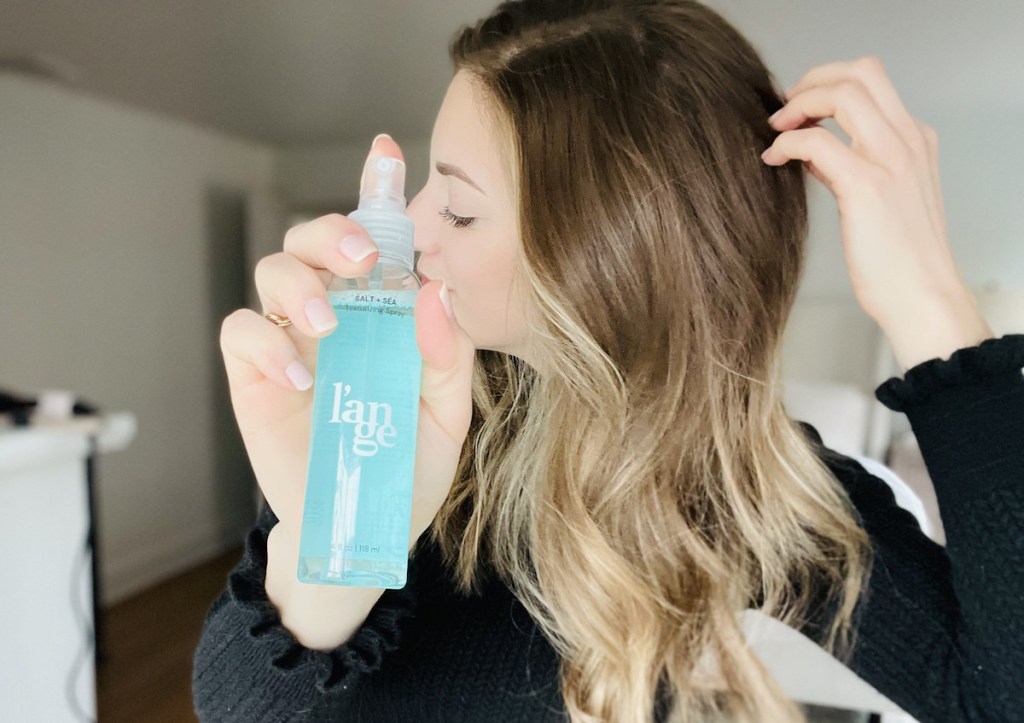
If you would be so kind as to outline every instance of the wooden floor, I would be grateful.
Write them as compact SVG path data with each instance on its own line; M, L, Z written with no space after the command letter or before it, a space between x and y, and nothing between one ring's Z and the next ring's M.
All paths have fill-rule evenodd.
M99 723L196 723L191 701L191 676L192 656L198 641L205 613L214 599L226 585L227 574L241 557L243 548L239 546L200 566L173 578L109 608L102 613L103 657L97 668L97 710Z

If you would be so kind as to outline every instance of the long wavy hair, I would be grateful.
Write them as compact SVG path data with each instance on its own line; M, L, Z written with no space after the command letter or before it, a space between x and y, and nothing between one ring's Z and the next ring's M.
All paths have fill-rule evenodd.
M749 606L798 628L824 619L821 646L846 662L854 641L856 604L871 568L871 548L845 490L822 459L830 454L784 411L780 371L781 340L804 266L807 220L805 170L797 162L770 168L759 157L776 135L765 119L784 103L755 49L721 15L691 0L524 0L502 2L488 17L459 29L448 48L455 71L465 70L487 102L485 114L504 146L508 179L516 195L521 253L514 276L525 298L533 367L506 353L478 349L473 384L474 416L451 493L430 528L459 590L477 591L482 564L496 572L528 610L559 655L561 694L573 722L670 720L802 721L804 712L780 688L745 641L740 614Z

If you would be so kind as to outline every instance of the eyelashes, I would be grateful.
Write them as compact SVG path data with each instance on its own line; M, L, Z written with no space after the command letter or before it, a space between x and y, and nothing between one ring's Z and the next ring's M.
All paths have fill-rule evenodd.
M471 217L464 217L458 216L452 213L446 205L439 213L451 225L457 228L461 228L469 226L476 218Z

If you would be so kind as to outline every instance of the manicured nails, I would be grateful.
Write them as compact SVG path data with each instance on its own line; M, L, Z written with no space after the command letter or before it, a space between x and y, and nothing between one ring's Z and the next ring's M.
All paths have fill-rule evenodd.
M317 333L326 331L336 326L338 322L336 314L330 305L323 298L315 298L308 301L305 306L305 314L310 324Z
M354 234L347 237L340 242L340 252L353 262L359 262L377 250L375 244L369 239L362 235Z
M453 311L450 300L446 284L446 282L442 282L442 285L439 291L439 297L442 304L449 319L453 319L454 317Z
M297 390L302 391L309 389L313 383L313 377L300 360L295 360L285 368L285 373Z

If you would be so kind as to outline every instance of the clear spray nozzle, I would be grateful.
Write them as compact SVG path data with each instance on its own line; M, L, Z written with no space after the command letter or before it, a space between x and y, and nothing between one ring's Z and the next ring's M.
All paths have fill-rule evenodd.
M366 160L361 178L358 208L350 213L349 217L363 226L376 244L380 252L378 265L385 264L397 265L411 271L414 263L414 223L406 213L405 183L406 177L406 165L403 160L385 155L371 155ZM376 272L378 276L381 272L375 265Z
M405 189L406 164L401 160L386 156L372 156L367 159L363 172L360 188L359 209L376 209L403 213L406 207Z

